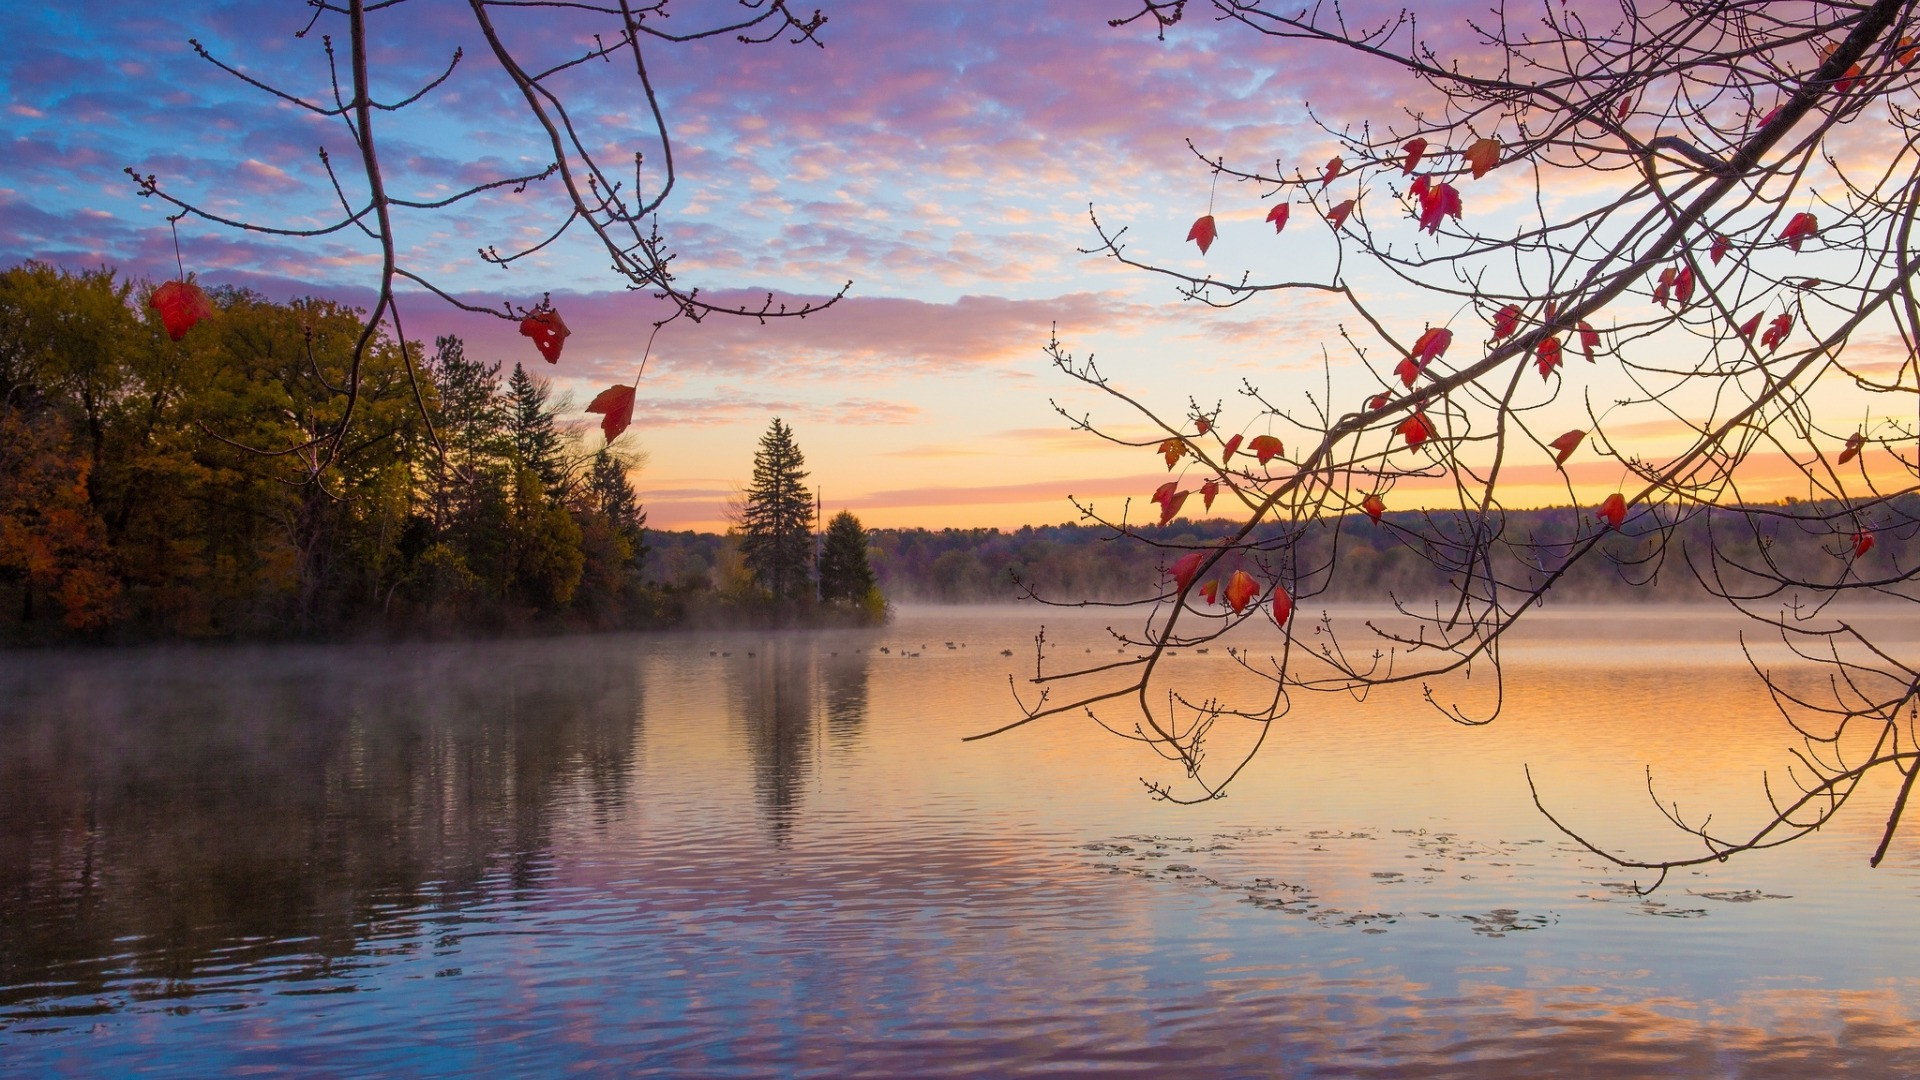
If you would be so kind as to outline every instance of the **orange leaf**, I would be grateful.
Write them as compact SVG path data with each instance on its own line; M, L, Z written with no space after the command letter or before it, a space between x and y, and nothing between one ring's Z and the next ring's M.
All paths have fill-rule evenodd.
M1166 465L1169 470L1188 452L1188 447L1183 439L1175 437L1164 440L1159 445L1156 451L1164 457Z
M1490 137L1484 137L1473 143L1464 153L1465 160L1471 165L1473 178L1481 178L1499 164L1501 145L1498 139Z
M1428 146L1427 139L1416 137L1404 143L1402 148L1406 155L1403 165L1403 175L1410 175L1418 165Z
M1781 235L1780 240L1786 242L1790 249L1797 253L1801 250L1801 240L1816 235L1818 229L1816 216L1809 212L1802 212L1795 215Z
M1594 363L1594 349L1600 344L1600 335L1585 320L1577 322L1577 328L1580 338L1582 348L1589 363Z
M1378 524L1385 509L1385 504L1378 494L1371 494L1361 503L1361 508L1374 523Z
M1852 87L1862 73L1862 69L1859 63L1852 64L1841 79L1836 81L1835 88L1837 93L1844 94Z
M1211 213L1200 217L1192 225L1186 239L1196 243L1203 257L1217 236L1215 220Z
M1920 46L1915 46L1912 36L1903 36L1899 41L1896 47L1905 50L1898 56L1897 61L1901 66L1910 66L1920 59Z
M1221 455L1221 461L1223 465L1240 447L1243 438L1242 434L1236 434L1227 440Z
M1495 315L1492 328L1493 340L1500 340L1514 333L1518 328L1521 316L1521 310L1517 305L1509 304L1501 308Z
M1845 447L1838 458L1838 464L1846 464L1857 456L1864 443L1864 435L1860 432L1855 432L1848 437Z
M1623 496L1618 492L1607 497L1603 502L1598 511L1599 517L1606 521L1611 529L1618 531L1622 526L1626 512L1626 507Z
M1294 607L1293 600L1284 587L1276 584L1272 601L1272 615L1277 625L1281 627L1285 626L1291 615Z
M1283 453L1282 441L1271 435L1261 435L1256 437L1248 444L1248 448L1255 453L1260 464L1264 465L1274 457Z
M606 441L611 442L630 425L635 398L635 389L632 385L622 384L601 391L586 408L585 412L602 414L601 424Z
M1283 202L1274 206L1267 215L1265 220L1274 225L1276 234L1280 233L1286 226L1290 212L1290 204Z
M1210 604L1218 603L1219 580L1215 579L1202 584L1198 591L1204 600Z
M1259 586L1255 579L1242 570L1236 570L1228 580L1225 591L1225 602L1238 614L1243 613L1248 605L1259 593Z
M171 279L156 288L149 299L149 306L159 312L164 327L171 341L179 341L199 321L214 314L214 309L204 291L196 284Z
M1327 220L1334 229L1340 229L1354 208L1356 200L1348 199L1334 207L1327 215Z
M1657 284L1651 298L1654 303L1664 307L1667 303L1677 272L1674 267L1666 267L1660 273Z
M1422 412L1416 412L1396 427L1395 432L1403 436L1409 448L1415 448L1434 435L1435 431Z
M1205 509L1210 510L1220 488L1219 482L1215 480L1209 480L1202 485L1200 491Z
M1343 165L1343 158L1337 155L1328 161L1324 170L1322 180L1323 187L1331 184L1341 173Z
M530 312L520 323L519 331L521 335L531 338L542 356L551 364L556 364L561 354L564 340L571 333L556 310L550 306L543 304Z
M1169 568L1169 572L1174 579L1178 588L1182 590L1186 589L1199 571L1208 553L1201 551L1195 551L1179 559Z
M1556 465L1563 466L1585 437L1586 431L1576 429L1567 432L1554 440L1548 445L1556 451Z

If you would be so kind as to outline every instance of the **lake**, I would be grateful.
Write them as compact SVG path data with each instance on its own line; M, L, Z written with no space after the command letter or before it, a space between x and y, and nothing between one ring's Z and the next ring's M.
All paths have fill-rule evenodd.
M1655 893L1560 836L1531 805L1524 767L1556 813L1598 841L1642 855L1694 853L1654 810L1646 786L1721 824L1758 819L1763 770L1781 780L1792 742L1733 643L1738 621L1684 611L1550 608L1508 649L1503 714L1489 727L1459 727L1406 691L1299 700L1226 800L1190 808L1151 801L1140 782L1161 764L1082 718L1064 717L977 743L960 739L1018 716L1008 675L1029 675L1040 625L1056 660L1112 654L1111 612L922 608L872 631L605 636L456 645L182 648L0 654L0 1072L28 1075L310 1073L776 1075L1729 1076L1920 1073L1920 937L1911 930L1920 866L1910 837L1868 870L1890 785L1863 791L1842 821L1801 843L1672 877ZM1167 661L1183 684L1234 686L1232 663L1220 648ZM1435 688L1445 703L1489 700L1489 679Z

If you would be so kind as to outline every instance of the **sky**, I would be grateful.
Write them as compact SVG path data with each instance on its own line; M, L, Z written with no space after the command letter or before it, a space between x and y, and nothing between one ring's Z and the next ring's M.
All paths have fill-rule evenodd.
M1151 25L1107 26L1139 9L1138 0L823 0L822 46L716 40L649 49L648 60L673 143L677 182L658 219L682 283L713 297L806 302L850 285L845 300L804 320L672 322L652 340L627 446L645 456L633 478L656 529L719 529L749 474L757 440L776 415L791 425L828 512L851 508L869 527L1008 527L1076 520L1072 496L1113 514L1128 496L1138 505L1166 476L1154 456L1074 430L1063 411L1126 437L1146 430L1125 404L1075 385L1044 354L1050 335L1164 416L1224 402L1223 428L1261 434L1242 382L1276 395L1363 397L1373 380L1338 344L1339 309L1297 298L1218 311L1183 301L1170 282L1085 252L1097 239L1089 214L1126 233L1134 256L1193 271L1296 275L1333 262L1332 233L1314 220L1273 235L1260 193L1213 180L1187 144L1238 163L1315 170L1340 148L1325 123L1391 122L1412 86L1406 76L1322 50L1294 50L1211 21L1198 3L1162 40ZM195 38L220 62L299 95L328 94L322 32L345 33L337 18L298 38L312 12L294 0L107 3L6 6L0 32L35 45L0 57L9 147L0 164L0 255L158 280L175 274L174 241L158 203L138 197L127 166L222 214L302 228L338 217L316 149L352 164L341 125L252 88L194 53ZM401 213L395 227L403 264L473 303L529 305L548 293L574 332L552 368L508 322L464 314L424 294L404 297L407 337L460 333L473 356L538 369L584 428L583 406L601 386L633 379L663 306L609 274L600 249L574 233L506 269L481 261L476 249L538 242L562 220L557 189L538 184L443 211ZM389 190L427 200L475 182L537 169L550 157L462 3L421 0L371 17L375 96L394 100L420 89L462 48L454 73L413 105L376 120ZM180 261L204 283L245 285L276 299L317 294L365 304L378 275L378 248L352 233L289 241L188 220L179 228ZM643 189L659 182L661 149L630 69L595 61L556 83L587 140L619 165L644 152ZM498 13L523 63L578 56L607 24L549 7ZM674 0L671 27L684 33L743 10L728 0ZM1204 261L1185 232L1212 205L1222 234ZM1475 5L1437 3L1422 9L1441 41ZM1544 459L1509 476L1550 499L1557 474ZM1498 214L1504 197L1489 185L1475 209Z

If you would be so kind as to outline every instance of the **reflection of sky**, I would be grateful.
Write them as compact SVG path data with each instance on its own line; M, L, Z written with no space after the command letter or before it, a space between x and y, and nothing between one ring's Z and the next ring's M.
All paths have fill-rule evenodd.
M1133 418L1066 385L1039 354L1050 332L1163 411L1225 399L1229 431L1248 421L1235 390L1249 376L1291 407L1332 346L1334 400L1357 402L1374 388L1336 338L1348 310L1318 295L1212 313L1179 303L1165 285L1076 251L1092 240L1086 208L1127 229L1133 255L1194 271L1290 278L1332 264L1332 238L1304 204L1284 237L1271 235L1262 194L1227 183L1213 200L1222 236L1204 262L1181 237L1210 202L1208 179L1182 140L1240 163L1317 169L1337 147L1304 113L1309 101L1333 124L1401 116L1403 76L1379 77L1332 51L1292 50L1213 23L1198 4L1163 43L1139 26L1109 30L1104 21L1134 5L991 3L944 5L836 0L820 48L706 43L654 53L652 71L675 133L679 184L662 220L684 282L735 299L819 295L855 281L842 308L802 323L676 325L661 335L634 418L650 463L640 482L656 527L714 527L770 415L793 422L826 498L882 525L1002 525L1071 519L1065 497L1152 490L1148 459L1078 440L1032 439L1065 429L1048 400L1121 426ZM10 39L35 43L0 60L11 145L0 170L0 255L163 278L174 270L160 205L138 199L120 169L130 164L220 211L307 226L329 218L331 197L313 151L324 144L346 163L338 122L268 99L215 71L184 44L196 36L221 58L308 96L325 96L325 58L314 38L292 38L311 13L296 6L191 2L156 7L119 1L76 8L13 4L0 18ZM576 333L555 376L577 404L634 369L657 307L603 277L604 256L571 239L505 272L477 262L474 248L537 240L555 223L550 192L538 188L447 215L400 214L407 265L476 300L528 302L552 290ZM417 109L379 118L389 184L401 194L434 199L470 183L535 169L547 151L513 120L519 106L457 5L404 5L374 14L376 94L403 97L465 48L456 74ZM345 233L295 246L188 222L180 236L188 270L283 297L315 290L363 299L376 259L364 240ZM563 80L585 137L614 163L661 153L618 67L594 64ZM498 14L528 63L577 55L597 28L553 8ZM533 359L510 326L413 302L411 333L463 332L484 358ZM1468 215L1504 223L1529 205L1516 170L1463 186ZM1564 415L1538 417L1546 439L1580 420L1579 399L1617 397L1603 370L1568 364ZM1542 455L1510 464L1512 506L1568 497ZM1392 317L1416 327L1457 313L1425 309L1396 283L1364 281ZM1469 47L1447 5L1426 7L1422 24L1443 50ZM678 29L740 8L710 0L673 5ZM1545 197L1559 207L1594 197L1594 185L1556 176ZM1580 499L1618 485L1617 468L1575 475ZM1384 188L1369 195L1373 228L1397 229ZM1854 125L1848 153L1877 153L1866 125ZM1890 337L1858 356L1866 365L1900 351ZM1664 444L1644 435L1628 447L1657 458ZM1820 405L1853 418L1858 404L1835 398ZM1810 252L1798 272L1820 272Z
M358 1070L555 1072L571 1064L709 1074L963 1072L1004 1075L1008 1061L1098 1072L1156 1062L1178 1071L1328 1075L1547 1075L1574 1059L1598 1075L1767 1075L1817 1058L1881 1075L1910 1071L1919 1036L1908 913L1918 865L1906 849L1870 872L1871 808L1792 848L1685 875L1643 900L1621 874L1569 849L1531 809L1519 768L1530 763L1548 801L1611 843L1672 849L1643 796L1644 767L1688 806L1739 819L1785 740L1753 683L1722 655L1642 679L1649 649L1729 639L1732 621L1562 608L1510 650L1507 713L1489 729L1457 729L1412 700L1305 701L1227 801L1184 810L1149 801L1132 779L1153 763L1071 718L983 744L957 740L1011 713L1004 675L1024 670L1038 613L914 613L878 632L617 637L405 650L255 650L236 671L229 654L81 657L4 670L5 854L10 861L5 969L54 986L82 971L97 980L67 995L5 987L0 1043L18 1069L104 1072L152 1062L206 1074L262 1065ZM90 939L27 954L21 936L73 921L77 877L37 877L42 860L77 868L83 839L91 852ZM1044 615L1060 658L1097 646L1110 617ZM1593 621L1610 620L1627 644L1569 660L1562 644ZM1181 679L1234 692L1224 656L1183 654ZM195 899L213 888L255 899L226 911ZM204 662L222 666L217 693L193 693ZM316 678L358 688L327 698Z

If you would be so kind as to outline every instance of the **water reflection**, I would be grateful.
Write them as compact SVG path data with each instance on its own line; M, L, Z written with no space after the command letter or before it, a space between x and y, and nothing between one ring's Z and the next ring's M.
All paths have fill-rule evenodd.
M823 642L844 643L837 637L822 638L799 634L784 634L759 641L754 648L730 656L727 707L737 729L743 734L752 764L755 795L776 837L785 836L794 824L805 791L822 752L815 723L823 720L828 754L843 755L856 751L867 719L869 667L865 647L830 648Z
M108 664L93 656L35 657L0 671L0 968L0 1006L50 993L95 995L116 977L144 984L144 994L182 993L209 968L235 970L277 954L297 951L317 971L352 953L384 911L416 907L455 911L491 876L510 889L534 888L550 866L552 816L563 791L578 791L603 822L634 807L631 766L643 728L644 693L639 665L573 655L552 642L382 653L344 649L141 653Z

